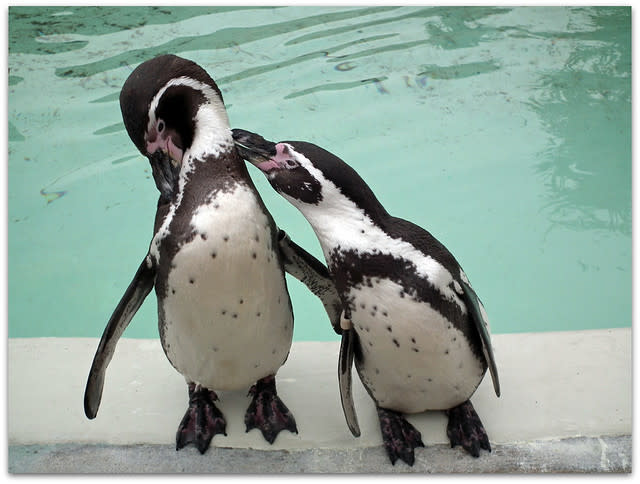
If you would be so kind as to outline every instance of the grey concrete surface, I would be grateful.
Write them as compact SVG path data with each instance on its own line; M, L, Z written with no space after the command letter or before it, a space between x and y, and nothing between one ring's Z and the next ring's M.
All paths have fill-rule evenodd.
M398 460L395 466L390 464L381 446L351 449L268 450L212 447L202 456L193 446L177 452L172 446L147 444L128 446L71 444L9 446L9 472L14 474L23 473L101 473L124 474L151 473L229 473L233 474L314 473L430 473L438 474L475 473L631 473L632 445L630 436L596 438L579 438L500 445L494 447L491 453L483 452L479 458L473 458L460 449L440 444L417 450L413 468Z

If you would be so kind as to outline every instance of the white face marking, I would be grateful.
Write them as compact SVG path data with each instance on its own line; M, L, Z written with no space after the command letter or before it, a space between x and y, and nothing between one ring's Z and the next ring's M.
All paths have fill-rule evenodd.
M296 160L322 185L322 200L316 204L308 204L282 193L287 200L299 209L312 226L320 242L325 257L329 262L329 255L333 249L339 246L344 250L353 250L360 254L383 253L406 259L414 264L419 275L426 278L441 294L458 305L463 313L466 314L466 307L455 290L448 286L454 281L451 273L432 257L424 254L408 242L398 238L392 238L372 221L364 211L341 193L337 186L327 179L308 159L288 145L291 152L296 154Z
M201 159L204 155L221 153L233 145L233 140L225 107L215 90L210 86L194 79L183 76L172 80L161 88L151 101L148 114L149 120L147 127L147 133L153 129L158 121L155 116L155 112L164 93L170 86L187 86L197 91L201 91L209 102L203 104L197 112L195 125L196 129L191 148L183 155L186 160L190 154L194 159Z
M211 86L191 78L184 76L170 80L156 93L150 104L149 111L149 123L147 127L148 129L155 125L155 112L163 95L168 88L172 86L186 86L203 93L210 103L214 103L221 107L219 114L224 123L228 125L228 119L223 105L216 91Z

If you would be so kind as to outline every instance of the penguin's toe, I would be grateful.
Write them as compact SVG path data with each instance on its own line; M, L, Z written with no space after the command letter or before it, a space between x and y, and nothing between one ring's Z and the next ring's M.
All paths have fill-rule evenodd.
M201 454L204 454L208 448L213 437L217 434L221 434L226 435L226 422L223 415L213 402L217 400L217 396L214 392L202 387L196 389L194 385L190 385L189 394L189 406L178 428L176 435L176 450L179 450L192 442L198 449Z
M275 379L272 375L260 380L250 389L249 394L253 396L252 401L247 410L245 416L245 423L247 432L255 428L259 429L267 441L271 444L274 442L278 434L283 430L288 430L293 433L298 433L296 422L291 412L277 395L275 385Z
M491 448L488 436L479 417L469 400L460 405L446 411L448 418L447 433L452 448L459 444L470 454L475 457L479 457L481 448L490 452Z
M377 409L384 446L393 466L399 458L412 467L415 460L414 448L418 447L424 447L420 432L412 425L399 413L391 410L378 407Z

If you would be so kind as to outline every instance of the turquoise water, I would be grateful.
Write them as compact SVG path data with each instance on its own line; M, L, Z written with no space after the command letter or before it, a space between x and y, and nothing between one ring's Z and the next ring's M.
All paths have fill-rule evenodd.
M331 150L359 171L391 213L426 227L455 253L485 304L495 333L631 327L631 8L590 8L392 7L360 8L336 6L265 8L173 8L10 7L9 15L9 134L8 199L9 337L98 336L148 248L157 194L146 160L137 153L123 127L117 98L123 82L138 63L161 53L173 53L197 61L216 79L224 95L232 126L259 132L269 139L305 139ZM335 340L320 303L292 278L289 283L296 316L295 340ZM277 222L299 243L321 259L320 247L303 217L278 196L252 166L251 173ZM156 337L155 297L148 298L124 336Z

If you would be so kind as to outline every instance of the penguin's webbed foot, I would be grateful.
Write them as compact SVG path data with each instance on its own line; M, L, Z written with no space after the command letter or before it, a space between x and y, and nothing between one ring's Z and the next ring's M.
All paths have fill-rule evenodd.
M394 465L398 457L409 465L413 466L415 458L413 450L417 447L424 447L420 432L399 413L392 410L377 407L377 411L383 440L384 446L392 464Z
M218 398L214 392L194 383L189 383L189 406L178 428L176 436L176 450L179 450L190 443L194 443L202 455L208 448L213 437L217 434L224 434L226 437L226 423L223 415L214 403Z
M484 449L491 452L491 448L487 434L480 419L470 401L469 400L457 406L446 411L448 416L447 435L451 443L451 448L459 444L470 454L475 457L479 457L480 449Z
M247 432L255 428L259 429L267 441L272 444L281 430L285 429L297 434L298 432L295 420L292 414L286 406L277 395L274 375L270 375L256 382L249 391L249 395L253 395L253 399L246 412L245 417L245 423Z

